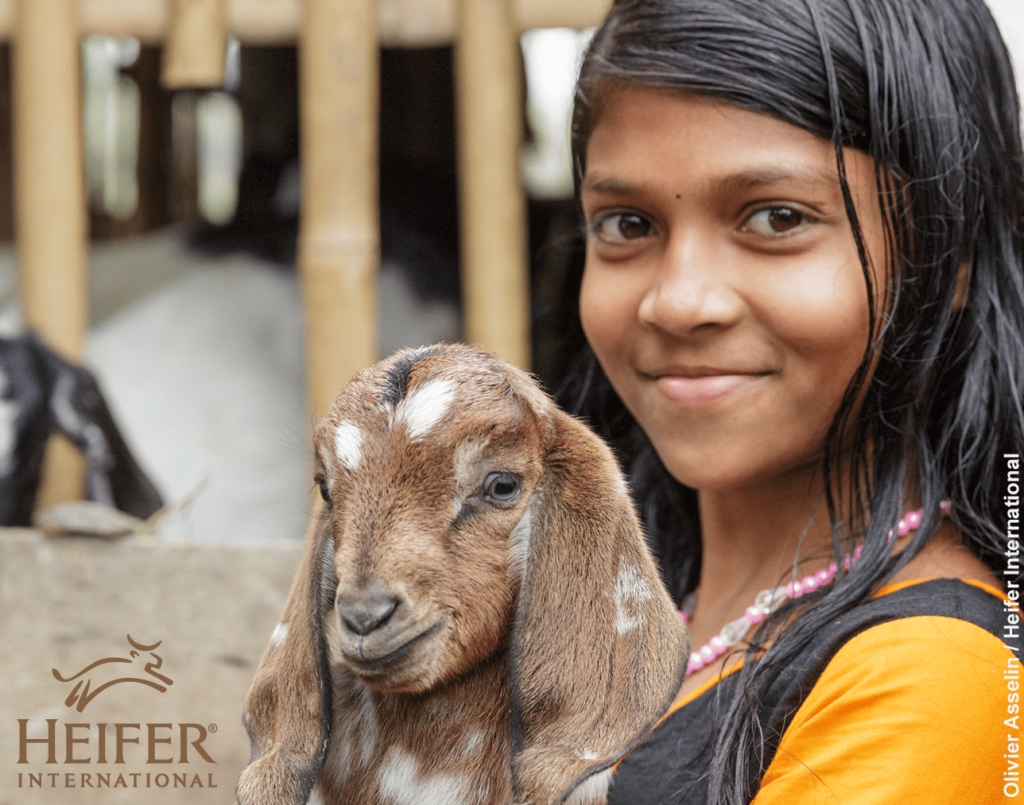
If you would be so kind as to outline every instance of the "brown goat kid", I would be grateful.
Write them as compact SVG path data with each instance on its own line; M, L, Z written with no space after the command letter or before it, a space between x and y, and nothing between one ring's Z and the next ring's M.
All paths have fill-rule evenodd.
M458 345L404 351L354 377L315 430L316 477L326 504L308 536L306 553L283 614L248 695L244 716L255 758L239 780L238 797L242 805L298 805L306 803L454 805L604 803L614 764L641 740L672 702L684 675L689 638L660 580L610 448L581 423L558 409L529 376L487 353Z

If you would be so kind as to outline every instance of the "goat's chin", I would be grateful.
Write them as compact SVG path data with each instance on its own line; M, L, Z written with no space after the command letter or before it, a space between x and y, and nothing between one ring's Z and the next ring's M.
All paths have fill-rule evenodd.
M341 641L340 658L353 674L366 686L382 692L399 693L421 693L436 685L442 678L449 675L449 629L442 618L433 623L359 638L352 637Z

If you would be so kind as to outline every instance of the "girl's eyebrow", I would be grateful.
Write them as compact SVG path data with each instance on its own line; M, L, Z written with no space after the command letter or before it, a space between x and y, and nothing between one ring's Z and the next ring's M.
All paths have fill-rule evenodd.
M741 172L723 179L720 184L727 189L742 190L785 182L792 182L803 185L822 186L829 188L839 188L840 184L837 170L832 166L828 168L816 166L793 166Z
M730 175L716 182L719 187L728 191L736 192L786 182L836 189L840 186L838 174L834 167L792 166L743 171ZM597 175L586 175L581 186L581 192L589 192L613 194L626 194L638 191L638 186L625 180Z
M621 193L628 193L634 189L634 185L622 180L614 178L606 178L596 177L588 174L585 178L581 186L581 192L592 192L616 194Z

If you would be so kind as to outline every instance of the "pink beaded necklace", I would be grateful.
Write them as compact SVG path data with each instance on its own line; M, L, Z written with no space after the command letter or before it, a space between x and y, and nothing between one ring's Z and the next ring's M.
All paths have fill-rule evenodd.
M750 627L762 622L767 616L779 608L785 601L800 597L832 582L836 575L839 566L834 561L829 566L799 580L790 581L784 585L764 590L757 595L753 604L746 609L744 615L726 624L721 631L703 646L691 653L686 673L687 678L715 660L731 648L739 643ZM896 529L890 530L889 539L893 539L894 531L902 538L920 525L923 511L918 510L909 513L899 520ZM843 561L843 567L848 571L860 558L862 547L858 546L852 555L847 555ZM941 501L940 508L941 514L947 514L950 508L950 501ZM686 611L680 611L681 619L688 624L689 616Z

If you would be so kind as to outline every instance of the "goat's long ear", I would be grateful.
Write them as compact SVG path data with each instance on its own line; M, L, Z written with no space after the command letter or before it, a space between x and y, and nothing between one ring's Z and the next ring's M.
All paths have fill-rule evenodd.
M292 587L281 622L275 630L246 699L244 721L252 744L252 760L239 779L237 794L239 805L305 805L324 761L329 741L332 714L329 656L323 622L334 596L333 543L325 518L314 513L302 562Z
M614 764L641 741L670 706L682 682L689 653L689 635L664 587L643 537L628 490L609 448L581 423L560 412L555 415L554 435L545 472L527 512L529 526L520 530L527 543L525 569L511 642L513 775L516 801L534 804L603 802Z

